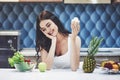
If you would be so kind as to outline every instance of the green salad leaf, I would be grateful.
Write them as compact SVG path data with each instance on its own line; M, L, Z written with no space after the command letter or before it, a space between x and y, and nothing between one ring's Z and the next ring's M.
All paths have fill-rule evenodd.
M17 64L21 62L24 62L24 56L18 51L14 53L14 55L10 58L8 58L8 61L11 67L14 67L14 64Z

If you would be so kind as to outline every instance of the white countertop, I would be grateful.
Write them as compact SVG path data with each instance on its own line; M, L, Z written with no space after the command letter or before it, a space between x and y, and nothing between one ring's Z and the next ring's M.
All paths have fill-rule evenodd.
M28 72L19 72L15 69L5 69L1 68L0 71L0 79L3 80L120 80L120 74L111 74L105 73L100 69L96 68L93 73L84 73L82 70L82 66L80 66L80 68L75 72L74 72L69 69L53 69L49 71L43 72L39 72L39 70L37 69L32 70L34 71Z

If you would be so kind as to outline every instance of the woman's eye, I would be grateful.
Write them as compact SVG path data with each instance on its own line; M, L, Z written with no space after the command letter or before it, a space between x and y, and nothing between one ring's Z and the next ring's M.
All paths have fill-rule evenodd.
M46 31L46 29L41 30L44 31Z
M48 24L47 27L50 27L51 24Z

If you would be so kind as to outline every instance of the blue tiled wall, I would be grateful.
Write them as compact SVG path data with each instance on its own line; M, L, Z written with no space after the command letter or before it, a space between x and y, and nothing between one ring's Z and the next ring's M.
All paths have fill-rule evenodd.
M35 41L36 33L35 35L36 29L36 16L43 10L47 10L51 11L57 15L60 20L61 20L67 30L71 31L70 24L71 19L76 16L80 19L80 23L81 29L79 34L77 34L81 37L82 43L82 48L86 48L87 47L92 36L92 35L95 36L103 37L104 39L103 43L102 43L101 47L106 48L112 48L110 47L119 48L120 46L120 5L118 4L78 4L72 4L54 3L0 3L0 30L19 30L21 31L20 42L21 45L19 46L22 48L34 48L35 46Z

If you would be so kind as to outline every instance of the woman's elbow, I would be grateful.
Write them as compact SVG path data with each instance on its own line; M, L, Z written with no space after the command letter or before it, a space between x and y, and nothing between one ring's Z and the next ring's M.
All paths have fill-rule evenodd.
M48 71L52 69L51 68L47 68Z
M47 70L51 70L53 68L51 66L47 66Z
M71 70L75 72L76 71L78 70L76 69L71 68Z
M78 68L74 66L75 67L71 67L72 72L73 71L77 71Z

